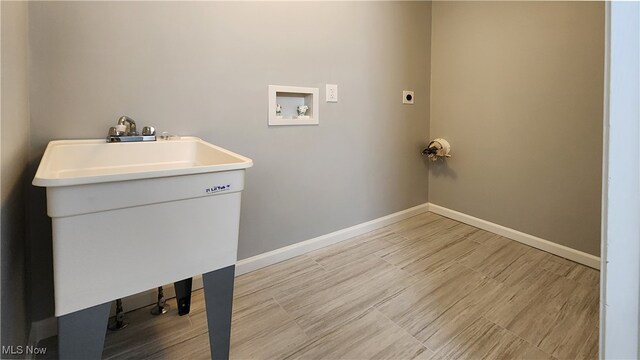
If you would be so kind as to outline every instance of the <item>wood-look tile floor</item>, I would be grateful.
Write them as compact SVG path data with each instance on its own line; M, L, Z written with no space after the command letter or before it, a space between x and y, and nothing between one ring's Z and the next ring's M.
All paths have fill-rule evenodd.
M599 272L589 268L482 230L430 213L425 213L358 237L237 277L235 288L231 346L231 359L591 359L598 357ZM127 313L129 327L121 332L108 332L103 357L109 359L208 359L209 352L203 293L200 289L193 294L191 315L181 317L177 316L175 301L171 299L172 311L161 317L152 317L147 308Z

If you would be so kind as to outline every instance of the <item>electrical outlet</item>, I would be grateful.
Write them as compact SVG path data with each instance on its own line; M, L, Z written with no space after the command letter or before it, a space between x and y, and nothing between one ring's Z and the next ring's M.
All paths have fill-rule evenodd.
M326 102L338 102L338 85L332 84L326 84Z
M414 103L414 92L412 91L404 90L403 93L403 104L408 104L413 105Z

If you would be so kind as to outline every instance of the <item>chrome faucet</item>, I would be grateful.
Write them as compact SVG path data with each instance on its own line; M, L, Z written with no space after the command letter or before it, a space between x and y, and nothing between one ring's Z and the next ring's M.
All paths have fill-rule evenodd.
M126 126L125 135L128 136L134 136L138 135L136 127L136 124L134 120L127 116L121 116L118 121L116 125L124 125ZM118 127L115 128L118 129Z
M118 120L116 127L110 127L107 138L107 142L129 142L152 141L156 141L155 130L153 127L149 126L144 127L140 136L137 131L136 124L134 120L127 116L121 116Z

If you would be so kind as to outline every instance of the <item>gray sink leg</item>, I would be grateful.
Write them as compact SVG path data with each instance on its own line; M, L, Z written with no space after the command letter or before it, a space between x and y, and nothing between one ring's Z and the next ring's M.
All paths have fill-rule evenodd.
M205 299L211 355L212 360L228 359L229 355L231 328L231 323L235 266L234 265L203 274L203 280L205 295Z
M188 278L174 283L174 287L175 291L178 310L178 314L181 316L189 314L190 310L191 299L192 287L192 278Z
M106 303L58 317L58 343L59 359L64 360L70 360L81 359L86 360L101 359L104 345L110 308L110 302Z

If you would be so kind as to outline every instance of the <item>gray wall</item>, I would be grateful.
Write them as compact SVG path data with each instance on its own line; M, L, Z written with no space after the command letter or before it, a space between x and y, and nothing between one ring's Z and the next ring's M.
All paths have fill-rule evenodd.
M151 124L161 131L198 136L252 158L256 165L248 171L240 230L239 259L256 255L430 201L437 204L597 255L599 250L604 13L601 3L434 3L433 24L429 2L267 2L249 3L151 2L33 2L29 4L31 124L30 177L48 141L65 138L100 138L122 113L132 116L141 126ZM53 313L50 233L43 190L29 187L29 254L33 318L39 320ZM267 88L269 84L320 87L320 126L298 127L267 127ZM445 166L432 166L429 175L419 153L430 133L450 139L454 155ZM339 84L340 101L335 104L323 102L325 83ZM416 91L416 106L401 105L401 92L404 88Z
M430 2L321 2L195 3L167 2L139 3L91 3L30 2L32 159L35 165L49 140L65 138L101 138L120 115L128 114L141 125L152 124L160 131L194 135L254 159L255 166L247 171L240 230L239 259L246 258L427 202L428 176L420 151L428 136L429 112ZM267 128L267 88L268 84L320 87L320 126ZM33 288L39 311L34 317L41 318L51 312L50 267L50 241L43 212L44 192L35 190L33 202L42 208L32 214L34 234L31 243L42 252L34 256L39 264L32 269L43 283ZM323 102L325 83L339 84L339 103ZM414 89L417 103L411 106L401 104L401 90Z
M1 345L25 346L27 339L29 317L26 293L25 258L25 204L24 187L29 147L29 113L27 68L28 44L28 15L26 2L12 2L2 1L0 5L1 19L1 108L0 144L1 162L0 182L1 186L1 253L0 257L1 269ZM2 359L9 355L1 355Z
M604 33L604 4L596 2L555 3L549 2L434 2L432 16L431 135L450 139L453 156L446 165L431 167L429 182L429 199L433 203L589 253L598 256L600 249L600 216L602 164L602 128Z

